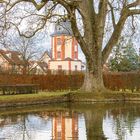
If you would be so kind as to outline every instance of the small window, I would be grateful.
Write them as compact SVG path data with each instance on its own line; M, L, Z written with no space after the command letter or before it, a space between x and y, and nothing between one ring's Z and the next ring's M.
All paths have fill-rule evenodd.
M74 52L74 58L77 58L77 52Z
M62 43L61 38L57 38L57 45L61 45Z
M57 132L58 139L59 138L61 138L61 132Z
M77 71L77 65L75 65L75 71Z
M61 57L61 52L59 50L57 53L57 58L60 59Z
M58 65L58 70L62 70L62 65Z

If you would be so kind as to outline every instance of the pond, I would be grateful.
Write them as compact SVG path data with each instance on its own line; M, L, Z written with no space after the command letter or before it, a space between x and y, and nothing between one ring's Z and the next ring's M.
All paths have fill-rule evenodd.
M34 106L23 108L10 108L0 109L0 140L140 140L140 104L138 103L95 103L91 104L85 103L82 104L78 103L76 104L56 104L50 105Z

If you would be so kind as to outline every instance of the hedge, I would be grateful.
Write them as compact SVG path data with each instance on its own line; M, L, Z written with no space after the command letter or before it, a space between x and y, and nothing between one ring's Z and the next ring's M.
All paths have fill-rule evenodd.
M56 91L57 90L69 90L67 89L74 90L79 88L82 86L84 79L84 74L82 73L78 74L74 74L68 75L63 74L51 75L52 74L44 75L27 75L9 74L0 74L0 85L7 84L39 84L40 86L39 85L40 90ZM137 91L140 89L140 73L136 72L118 73L113 73L109 72L111 73L104 73L103 77L104 79L104 83L107 88L113 90L118 90L116 91L123 90L130 90L133 92L134 90Z

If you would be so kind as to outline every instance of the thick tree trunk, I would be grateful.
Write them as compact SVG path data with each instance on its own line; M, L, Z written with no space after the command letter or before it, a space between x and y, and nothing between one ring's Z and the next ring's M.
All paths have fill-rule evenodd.
M83 85L81 89L81 90L86 92L101 93L105 91L105 89L103 79L103 72L102 65L100 64L99 64L95 66L94 64L93 67L87 65L87 68L84 81ZM89 65L93 65L92 64L89 64ZM87 63L88 65L88 61Z
M92 92L99 93L100 91L100 93L104 91L105 89L103 81L103 77L102 73L98 73L94 74L94 73L89 71L88 69L87 72L86 71L84 82L82 87L81 90L87 92Z

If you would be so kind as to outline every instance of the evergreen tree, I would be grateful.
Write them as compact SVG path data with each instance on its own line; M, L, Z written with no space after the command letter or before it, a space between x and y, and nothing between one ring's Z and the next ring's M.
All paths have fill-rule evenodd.
M112 54L115 56L111 57L109 62L111 71L132 71L138 69L139 65L138 60L139 57L135 49L134 50L134 46L131 40L128 41L128 43L122 43L122 40L121 40L117 47L113 50Z

